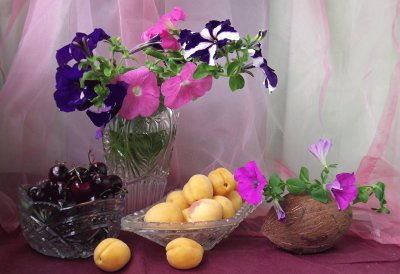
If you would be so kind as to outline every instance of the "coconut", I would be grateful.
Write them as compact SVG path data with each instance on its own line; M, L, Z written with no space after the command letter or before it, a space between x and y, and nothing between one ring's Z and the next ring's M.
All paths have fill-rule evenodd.
M324 251L330 248L344 235L351 225L352 217L352 212L350 207L343 211L339 211L336 202L331 200L326 204L315 200L307 195L297 195L287 194L281 204L281 205L286 214L286 219L284 223L280 223L277 218L274 208L271 208L267 214L262 229L263 234L273 243L277 246L288 251L299 254L316 253Z

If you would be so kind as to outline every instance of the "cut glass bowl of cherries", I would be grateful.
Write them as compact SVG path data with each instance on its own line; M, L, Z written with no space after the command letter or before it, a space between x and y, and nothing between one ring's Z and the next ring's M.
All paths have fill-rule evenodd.
M48 173L48 179L44 180L41 184L30 187L27 192L28 196L34 201L39 202L50 202L58 205L63 208L90 201L114 197L124 191L123 187L123 183L120 177L112 174L107 175L107 165L101 162L90 163L88 168L81 166L74 166L70 169L64 164L58 163L51 167Z
M104 163L90 161L89 166L68 166L62 163L57 163L50 168L48 178L33 185L22 185L19 189L19 195L20 221L23 234L30 246L40 253L50 256L64 258L85 258L91 256L98 243L106 238L117 237L120 231L120 222L124 212L126 191L121 180L117 175L107 174L107 167Z

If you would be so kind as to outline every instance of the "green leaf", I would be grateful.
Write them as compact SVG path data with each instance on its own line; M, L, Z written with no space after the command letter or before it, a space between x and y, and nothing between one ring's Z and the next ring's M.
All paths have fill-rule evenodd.
M286 181L288 191L293 194L298 194L303 193L306 189L306 184L302 180L295 178L291 178Z
M375 197L379 200L380 206L380 208L378 209L374 209L373 207L373 210L375 210L381 213L390 213L390 210L385 207L385 206L387 202L385 198L385 184L381 182L379 182L372 186L372 191L375 195Z
M109 91L108 88L105 87L100 84L99 84L94 87L94 89L95 93L99 95L100 97L104 98L108 95Z
M204 78L209 75L212 75L213 73L213 68L209 68L213 66L210 66L206 63L200 63L197 67L194 73L193 74L193 78L197 80L198 79Z
M271 175L267 184L266 187L269 191L270 196L275 199L279 199L282 195L284 191L285 187L284 183L282 181L279 176L275 173L271 174Z
M271 187L279 185L281 181L280 177L275 173L272 173L270 177L269 178L268 182L268 186L272 186Z
M103 103L103 100L101 96L97 96L91 100L91 103L96 107L101 108Z
M110 77L112 72L112 69L108 67L106 67L103 72L104 72L104 75L108 77Z
M84 82L87 80L97 80L99 79L97 75L97 72L95 71L88 71L84 73L80 81L80 87L83 88L84 88L85 84Z
M248 49L246 48L243 50L242 51L243 55L242 60L242 62L247 62L249 57Z
M358 194L356 198L353 202L353 204L360 202L365 203L367 203L369 198L369 191L368 191L370 187L368 186L360 186L362 187L358 187Z
M178 74L178 70L179 68L176 63L172 60L168 60L167 63L168 69L176 73L177 74Z
M372 190L374 193L377 199L380 201L384 200L384 194L385 188L385 184L381 183L383 182L380 182L376 183L373 187L372 185Z
M305 182L308 182L309 180L309 170L305 167L301 167L299 177L299 179Z
M162 60L167 60L167 57L163 54L154 50L150 49L147 49L143 52L145 52L145 54Z
M239 74L241 69L241 63L237 60L236 60L232 62L227 66L227 72L228 76L231 76Z
M238 74L239 75L233 75L229 77L229 85L232 91L239 90L237 89L242 89L244 87L245 81L242 75Z
M80 70L87 69L88 68L88 64L85 62L80 62L78 66L79 71Z
M315 186L311 189L310 196L314 199L321 202L326 203L329 201L329 193L321 186L323 185L313 185Z

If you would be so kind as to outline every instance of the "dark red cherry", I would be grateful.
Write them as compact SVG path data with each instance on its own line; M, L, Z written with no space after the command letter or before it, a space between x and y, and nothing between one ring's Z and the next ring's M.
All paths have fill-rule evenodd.
M82 183L82 182L78 180L74 180L71 184L70 186L71 196L77 203L82 203L91 200L94 195L93 191L91 188L90 183L89 181L85 182Z
M60 181L61 182L66 182L68 179L68 168L63 164L56 164L50 168L48 175L49 180L56 182Z
M47 200L50 202L57 204L59 200L64 200L65 196L64 188L63 188L65 183L61 182L58 182L48 181L44 186L43 190L45 194Z
M107 175L107 167L105 163L99 162L94 162L96 163L91 163L89 168L89 172L94 173L96 173L104 176Z
M68 171L70 178L77 177L83 182L85 181L89 181L90 177L90 173L89 170L83 167L75 167Z
M109 175L107 176L111 183L113 187L120 187L121 189L122 185L122 181L120 177L116 175Z
M105 178L108 176L101 176L100 174L94 173L93 175L92 173L92 178L90 182L91 184L92 189L96 195L97 196L99 196L104 192L108 190L112 187L112 184Z

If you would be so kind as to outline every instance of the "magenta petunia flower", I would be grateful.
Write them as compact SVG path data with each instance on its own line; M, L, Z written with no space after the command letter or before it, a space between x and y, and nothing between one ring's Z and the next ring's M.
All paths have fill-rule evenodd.
M234 177L238 184L238 191L242 198L250 204L256 205L262 201L263 197L262 193L263 189L267 182L267 181L258 167L255 161L249 161L244 167L238 168L235 172Z
M157 80L155 75L152 71L151 73L148 68L141 68L129 71L124 74L119 76L117 80L125 82L130 85L129 86L121 108L118 113L124 118L128 120L131 120L135 118L139 115L145 117L149 117L158 109L159 105L159 101L160 93L159 89L157 85Z
M326 161L326 157L328 153L332 146L332 142L330 140L324 139L319 139L319 141L315 144L313 144L309 146L309 150L321 163L325 168L327 166Z
M331 193L332 197L335 199L338 206L339 211L345 210L353 200L357 197L358 193L358 189L355 183L356 179L354 173L342 173L336 175L336 179L326 185L327 190Z
M189 62L185 64L181 71L178 75L165 80L161 86L161 91L165 98L164 105L172 109L177 109L182 106L186 104L192 100L198 98L202 96L211 89L212 83L212 77L208 76L204 78L196 80L193 78L193 74L197 67L194 63Z
M175 28L177 21L181 21L185 20L186 16L184 10L179 7L175 7L172 11L162 16L157 24L149 28L149 29L142 33L141 39L144 43L148 41L157 35L160 35L162 43L162 48L167 49L179 50L180 46L176 39L169 34L168 29L172 29Z

